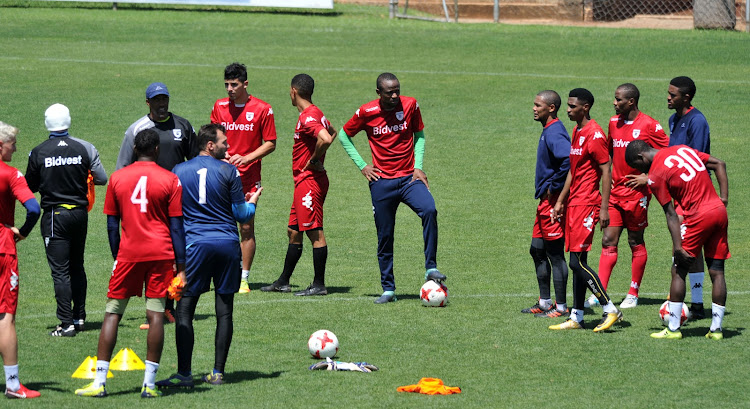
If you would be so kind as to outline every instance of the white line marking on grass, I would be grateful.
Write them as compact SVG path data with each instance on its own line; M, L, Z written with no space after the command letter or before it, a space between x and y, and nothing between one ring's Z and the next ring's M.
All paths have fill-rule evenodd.
M466 76L515 77L590 80L622 81L622 77L569 75L543 73L511 72L463 71L418 70L397 70L393 72L413 74L449 76L461 75ZM42 57L43 58L8 56L2 56L0 59L13 60L31 59L46 62L94 64L106 64L148 66L200 67L205 68L224 68L224 65L212 64L169 62L123 61L113 61L86 59L52 58ZM355 72L364 72L381 73L383 69L365 68L319 67L266 66L260 65L248 65L246 68L260 70L299 71ZM730 80L695 78L700 81L706 83L750 85L750 80L732 79ZM668 82L672 78L644 77L633 77L630 81Z
M242 297L235 297L234 305L260 305L290 303L329 302L337 303L342 302L367 301L373 300L376 296L363 296L352 297L337 297L333 296L317 297L305 297L293 296L261 300L242 300ZM539 296L534 293L497 293L493 294L459 294L450 296L451 299L476 298L534 298ZM24 314L16 315L20 319L35 319L55 317L55 313L51 312L48 314ZM130 318L139 313L145 311L134 304L129 304L125 317ZM196 311L212 313L214 310L214 306L205 302L199 302ZM641 292L639 296L660 297L666 298L666 292L659 292L647 293ZM728 296L745 296L750 295L750 291L729 291ZM105 311L100 311L90 311L86 313L90 317L102 317ZM611 295L614 297L625 297L624 292ZM206 294L204 299L209 299Z

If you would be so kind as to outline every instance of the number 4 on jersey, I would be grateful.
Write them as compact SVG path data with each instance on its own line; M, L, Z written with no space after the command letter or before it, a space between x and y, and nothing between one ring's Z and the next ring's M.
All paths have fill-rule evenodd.
M130 199L132 203L136 205L140 205L140 213L147 213L147 208L148 200L146 195L147 185L147 176L141 176L138 182L135 187Z

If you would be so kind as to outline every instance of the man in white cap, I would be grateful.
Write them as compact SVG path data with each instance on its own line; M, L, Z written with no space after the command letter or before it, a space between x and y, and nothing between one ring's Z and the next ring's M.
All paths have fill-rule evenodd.
M29 155L26 180L32 192L40 192L43 212L40 225L46 253L52 276L57 304L57 317L61 323L49 334L56 337L71 337L76 335L76 331L82 331L86 315L85 308L87 281L84 266L84 251L87 232L88 214L88 177L90 171L95 185L106 185L108 176L102 165L96 148L88 142L70 136L68 132L71 122L69 109L61 104L53 104L45 112L45 124L50 133L48 139L33 149Z
M153 129L159 135L160 145L160 152L156 161L159 166L170 171L177 165L196 156L199 151L196 142L196 133L188 120L170 112L169 107L170 95L166 85L160 82L153 82L147 88L145 94L149 112L129 126L125 133L117 161L116 170L119 170L135 162L134 145L135 135L146 129ZM169 322L174 322L174 300L168 300L165 309L165 316ZM140 328L145 330L149 328L148 323L143 323Z

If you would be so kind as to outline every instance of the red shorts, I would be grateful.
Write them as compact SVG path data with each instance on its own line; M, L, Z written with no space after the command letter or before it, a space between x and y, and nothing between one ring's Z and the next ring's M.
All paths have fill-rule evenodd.
M245 173L240 173L240 177L243 187L243 193L254 193L261 185L261 177L260 172L257 171L257 167L253 167L252 169Z
M134 296L142 297L144 282L146 289L145 294L147 298L163 298L167 296L167 289L173 278L175 273L174 260L156 260L152 261L133 262L119 261L115 261L115 263L109 285L107 297L115 299L125 299Z
M639 200L623 201L617 201L610 198L608 209L610 220L609 226L614 227L624 227L631 231L640 231L645 229L648 225L648 206L652 195L646 195Z
M543 199L541 199L537 207L536 216L533 229L532 238L541 238L550 241L563 238L564 218L552 224L551 215L555 204L556 204L559 194L555 194Z
M705 258L720 259L724 260L731 257L728 247L728 221L727 212L725 207L718 207L690 216L686 216L684 222L681 226L682 245L684 250L692 256L697 256L703 247Z
M16 314L18 299L18 289L19 285L18 268L18 260L15 254L0 254L0 314L5 313Z
M566 251L571 252L586 252L590 251L596 225L599 221L600 205L584 205L567 207L565 236L566 244Z
M298 226L298 231L305 231L323 227L323 206L329 186L329 182L326 173L315 178L311 177L306 177L295 184L293 203L291 208L288 226Z

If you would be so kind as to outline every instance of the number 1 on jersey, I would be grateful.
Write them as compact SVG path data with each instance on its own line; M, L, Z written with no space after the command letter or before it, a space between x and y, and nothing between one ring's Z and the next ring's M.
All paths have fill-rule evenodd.
M207 168L201 168L196 172L199 176L199 197L198 204L207 204L206 197L206 184Z

